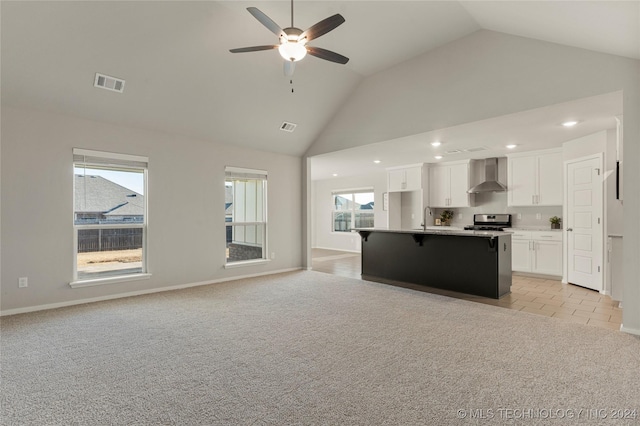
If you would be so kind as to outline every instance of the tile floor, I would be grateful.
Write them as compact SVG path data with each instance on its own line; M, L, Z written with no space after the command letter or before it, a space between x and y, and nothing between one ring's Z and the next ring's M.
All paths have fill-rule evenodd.
M473 301L527 312L614 330L619 330L622 319L622 309L609 297L594 291L570 284L563 285L559 280L538 278L514 274L512 282L511 293L498 300L468 295L420 286L407 285L407 287ZM355 253L321 249L312 249L312 266L313 270L352 278L361 279L361 265L359 253Z

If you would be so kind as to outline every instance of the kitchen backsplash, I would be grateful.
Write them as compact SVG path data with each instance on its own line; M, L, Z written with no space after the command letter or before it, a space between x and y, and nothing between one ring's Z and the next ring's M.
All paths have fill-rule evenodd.
M549 218L553 216L562 217L562 206L530 207L511 207L507 206L507 192L493 192L491 193L480 193L475 195L475 203L476 207L466 208L451 208L455 214L450 226L464 226L473 224L473 214L488 214L507 213L512 214L512 227L550 227ZM434 224L436 218L439 218L444 208L433 208L431 218L427 220L429 225Z

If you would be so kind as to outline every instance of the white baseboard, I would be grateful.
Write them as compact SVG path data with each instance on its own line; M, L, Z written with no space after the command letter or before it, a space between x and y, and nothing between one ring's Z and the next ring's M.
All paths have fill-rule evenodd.
M257 277L302 270L302 267L297 267L278 270L218 279L159 288L122 293L111 295L63 302L41 305L5 310L0 312L0 316L6 316L52 309L109 300L142 295L177 290L206 285L238 280Z
M516 271L512 271L512 274L518 276L532 277L533 278L560 280L563 284L567 284L566 283L561 281L562 277L559 275L550 275L533 273Z
M312 249L322 249L326 250L339 251L352 253L356 253L360 254L362 252L359 250L348 250L339 248L321 247L312 247Z
M623 323L620 328L620 331L630 334L636 335L640 336L640 329L636 329L625 327Z

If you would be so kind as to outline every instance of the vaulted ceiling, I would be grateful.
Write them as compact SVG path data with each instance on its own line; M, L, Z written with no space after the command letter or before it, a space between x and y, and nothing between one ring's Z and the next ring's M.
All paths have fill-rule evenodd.
M230 48L276 43L276 37L245 10L254 5L283 27L290 25L290 3L286 1L255 1L197 1L41 2L1 1L1 51L2 105L42 109L120 125L140 127L217 142L299 156L303 154L360 82L369 76L479 30L486 29L628 57L640 59L640 6L638 1L534 1L530 2L476 1L295 1L295 26L304 29L333 14L341 13L347 22L311 44L341 53L351 60L344 66L309 57L299 63L291 83L282 73L283 62L275 50L231 55ZM106 91L92 87L96 71L126 80L124 94ZM292 134L278 129L285 120L299 125Z

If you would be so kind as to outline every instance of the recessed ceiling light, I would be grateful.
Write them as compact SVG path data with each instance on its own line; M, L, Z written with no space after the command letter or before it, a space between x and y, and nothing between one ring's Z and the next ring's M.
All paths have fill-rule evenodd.
M339 175L337 173L333 173L332 175L333 177L337 177Z
M443 157L440 155L436 155L434 158L438 160L442 159Z
M579 121L571 120L570 121L566 121L561 124L565 127L572 127L579 123L577 122Z
M510 144L505 146L507 147L505 148L512 149L516 148L517 145L514 144Z
M381 163L381 160L375 160L373 161L376 165L377 164Z
M435 141L430 144L434 147L437 147L441 145L441 142L439 141Z

